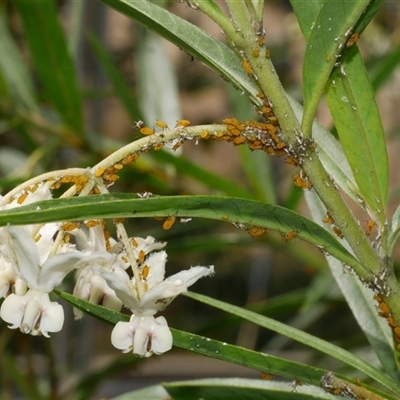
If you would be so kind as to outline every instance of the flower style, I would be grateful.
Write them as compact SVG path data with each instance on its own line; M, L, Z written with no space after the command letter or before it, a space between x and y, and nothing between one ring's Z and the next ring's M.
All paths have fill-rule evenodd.
M141 283L144 288L144 293L140 295L138 285L134 278L130 278L127 272L122 268L102 270L101 273L108 283L115 291L118 297L122 300L123 304L130 308L133 313L129 322L118 322L112 333L112 344L117 348L127 352L131 351L139 356L148 357L154 353L159 354L166 352L172 347L172 335L164 317L153 318L155 314L163 309L173 301L173 299L202 277L214 274L214 266L207 267L197 266L181 272L164 279L167 256L165 250L151 254L140 266Z
M36 335L41 333L48 338L48 332L57 332L62 328L64 317L62 308L58 303L50 301L49 294L63 279L70 271L91 260L92 256L75 250L70 247L65 248L63 253L52 255L50 251L50 240L46 233L52 232L55 228L43 229L43 235L37 244L26 229L19 227L9 227L5 229L7 243L8 254L5 254L18 277L24 281L29 289L24 294L12 293L6 297L0 309L0 316L5 322L10 323L10 329L20 328L22 332Z

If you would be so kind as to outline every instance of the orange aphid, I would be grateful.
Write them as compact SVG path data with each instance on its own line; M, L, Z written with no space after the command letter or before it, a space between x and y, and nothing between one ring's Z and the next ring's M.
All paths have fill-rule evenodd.
M251 66L247 60L243 60L242 63L242 65L246 73L250 75L251 74L253 73L253 70Z
M389 317L391 312L388 306L385 302L380 302L378 306L380 311L379 310L379 315L385 318Z
M266 231L266 229L261 227L252 227L248 232L251 236L256 237L261 235L265 233Z
M262 372L261 375L261 379L264 380L273 380L274 376L274 375L271 374L266 372Z
M140 128L140 132L144 135L146 135L146 136L154 134L154 129L150 128L145 126L145 127Z
M162 149L164 146L164 144L163 143L159 143L155 145L154 145L153 149L157 151Z
M375 223L373 220L369 220L367 225L366 232L365 230L366 235L370 235L372 231L376 224Z
M258 38L258 43L260 47L263 47L265 43L265 38L262 36Z
M303 189L308 189L309 191L312 187L312 184L309 182L303 179L300 175L301 174L297 174L293 176L294 184L299 187Z
M286 163L293 166L297 166L298 165L298 161L295 157L289 156L287 158L286 156L285 163Z
M163 228L164 230L168 230L174 225L176 221L176 217L175 216L171 216L173 217L170 217L166 220L165 221L163 224Z
M183 144L183 141L180 141L178 142L174 145L172 149L175 151L180 148Z
M290 231L285 234L285 239L288 241L295 239L297 236L297 232L295 231Z
M254 57L259 57L260 52L259 49L254 49L253 52L252 51Z
M342 232L338 227L334 226L333 225L332 229L335 234L336 234L341 240L344 236Z
M334 222L334 220L332 216L328 211L326 214L326 216L323 220L323 222L329 224L333 224Z
M239 137L235 137L234 141L233 139L234 144L239 145L244 143L248 140L243 136L237 136Z
M352 34L346 43L346 47L348 48L354 45L358 40L360 36L360 34L359 33L356 33Z

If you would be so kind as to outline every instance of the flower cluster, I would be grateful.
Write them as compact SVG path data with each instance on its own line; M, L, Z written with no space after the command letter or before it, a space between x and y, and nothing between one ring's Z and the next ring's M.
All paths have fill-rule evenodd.
M110 238L104 227L103 221L91 221L91 224L71 226L68 231L62 223L52 223L39 226L11 226L0 228L0 298L4 298L0 311L0 317L13 329L19 329L26 334L49 336L49 332L57 332L61 330L64 322L64 314L62 306L56 302L51 301L49 295L71 271L76 270L76 282L73 294L87 301L118 311L125 305L132 313L129 322L118 322L112 331L111 340L113 346L125 352L131 352L142 357L147 357L153 354L162 354L172 348L172 335L164 317L154 315L166 307L177 296L202 277L212 275L214 270L213 266L207 267L198 266L178 273L165 279L166 252L162 248L166 245L149 236L145 239L137 237L129 238L125 235L119 235L119 241ZM24 198L24 205L51 198L51 193L43 183ZM0 208L5 209L20 206L16 200ZM75 309L75 318L82 318L82 313Z

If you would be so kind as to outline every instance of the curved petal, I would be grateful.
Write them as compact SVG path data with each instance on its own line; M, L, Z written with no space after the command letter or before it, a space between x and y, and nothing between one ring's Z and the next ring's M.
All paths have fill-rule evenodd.
M139 303L134 293L133 285L129 276L123 268L119 267L116 267L111 269L105 270L100 269L99 271L102 277L106 280L108 284L115 292L117 296L122 302L126 306L135 311L139 309Z
M59 303L55 302L51 302L47 296L48 302L44 301L41 305L41 317L38 332L42 334L46 337L50 337L49 336L48 332L58 332L62 329L64 321L64 312L63 307Z
M11 329L16 329L20 327L24 314L26 306L26 302L23 296L18 296L14 294L10 294L4 301L1 306L0 311L0 317L6 322L10 324L9 327Z
M151 348L154 353L158 355L170 350L172 348L173 340L172 334L169 328L166 319L161 316L156 318L155 319L155 324L153 324L152 344Z
M206 276L210 276L214 274L214 266L205 267L201 266L195 266L197 267L192 267L188 270L185 270L171 276L166 279L165 282L172 281L176 282L181 281L188 287L192 285L199 279Z
M133 350L133 339L135 332L137 326L139 322L136 318L135 320L133 314L129 322L118 322L112 331L111 336L111 342L114 347L121 350L125 353Z
M27 282L28 287L36 286L39 273L40 259L36 244L27 231L20 227L10 226L5 228L8 235L8 242L10 254L10 260L18 275Z
M167 259L167 252L163 251L151 254L146 260L145 263L149 268L149 272L146 281L149 287L151 287L163 281L165 274L165 267Z

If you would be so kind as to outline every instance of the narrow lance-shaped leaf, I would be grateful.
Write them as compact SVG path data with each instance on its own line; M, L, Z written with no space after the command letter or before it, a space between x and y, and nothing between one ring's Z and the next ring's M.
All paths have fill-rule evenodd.
M358 261L330 234L324 229L307 218L283 207L250 200L230 197L208 196L155 196L147 199L137 198L136 194L112 193L104 195L86 196L37 202L33 204L4 211L0 215L0 226L11 224L29 224L43 222L98 218L161 217L197 217L229 222L251 233L262 234L267 228L280 232L284 235L291 232L292 238L296 237L317 246L347 264L358 268L362 268Z
M29 45L34 64L48 98L53 103L64 120L64 122L75 128L78 133L82 134L83 130L83 117L82 100L78 88L76 77L72 60L68 52L66 40L59 22L54 1L48 1L42 2L17 0L14 2L22 19L26 39Z
M304 112L302 124L303 131L307 134L311 133L312 122L315 116L320 99L324 92L324 88L334 66L339 60L341 50L352 33L352 29L367 6L370 0L349 1L345 0L336 0L334 1L326 1L323 5L316 19L311 28L311 32L307 44L303 66L303 80Z
M313 385L319 385L321 376L327 372L323 369L288 360L225 343L191 333L170 328L173 334L174 346L199 354L257 370L271 374ZM129 321L129 316L86 301L67 293L56 290L56 294L73 306L78 308L88 314L103 321L114 325L120 321ZM369 388L366 384L362 386ZM338 374L338 377L344 378Z
M355 319L371 345L384 368L391 377L395 379L399 379L399 375L393 354L392 334L386 320L379 316L373 297L373 293L364 286L356 276L349 274L344 274L339 261L332 258L327 258L328 264L332 274L344 296L353 314ZM325 213L325 209L317 196L312 193L307 193L305 197L313 218L316 221L321 221Z
M396 381L382 372L377 368L366 362L357 356L339 347L312 335L272 319L241 308L197 293L189 292L184 295L203 303L241 317L258 325L274 331L278 333L286 336L296 341L304 344L343 362L366 374L383 385L397 395L400 395L400 389ZM373 392L378 392L375 388Z
M385 211L387 199L389 176L388 159L385 138L379 111L375 99L374 93L363 61L357 47L355 45L350 51L346 60L341 66L334 71L329 83L326 88L326 97L342 144L362 196L373 215L383 224L385 220Z
M259 104L259 100L256 96L257 90L249 77L245 72L237 55L223 43L217 40L198 27L160 7L148 1L106 0L100 0L104 3L138 22L178 46L178 47L192 55L217 72L241 91L245 93L253 102Z
M126 81L125 81L120 72L114 64L110 56L97 37L93 34L89 34L88 38L98 60L105 71L109 79L113 86L115 95L118 97L132 120L138 119L140 114L134 94Z
M38 111L39 109L37 105L35 95L33 83L31 80L27 69L18 50L16 43L14 42L7 25L7 21L4 9L0 7L0 52L3 56L0 59L0 74L2 75L7 87L8 92L16 103L23 106L32 111Z

